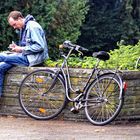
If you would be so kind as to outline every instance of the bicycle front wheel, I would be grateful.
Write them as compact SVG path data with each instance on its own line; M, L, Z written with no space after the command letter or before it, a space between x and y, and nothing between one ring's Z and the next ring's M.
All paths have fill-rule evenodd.
M23 80L19 89L19 101L22 108L26 114L35 119L42 120L46 120L51 119L57 116L62 110L65 106L66 100L65 90L65 86L63 80L58 74L57 78L56 75L54 71L50 70L46 69L48 70L37 70L27 75Z
M92 124L99 125L105 125L109 123L115 119L119 113L122 107L123 103L123 93L122 95L123 90L121 85L117 78L114 74L104 74L92 82L87 91L85 107L85 112L88 119Z

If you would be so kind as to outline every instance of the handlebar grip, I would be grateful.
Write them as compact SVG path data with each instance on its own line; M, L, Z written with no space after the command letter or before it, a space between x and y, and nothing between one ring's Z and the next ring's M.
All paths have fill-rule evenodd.
M60 46L59 44L59 49L63 49L64 47L62 43Z
M83 51L88 51L88 49L83 47L81 47L79 48Z
M77 52L79 50L84 51L88 51L88 49L75 44L72 44L71 41L67 40L65 42L64 40L63 46L64 48L75 49Z

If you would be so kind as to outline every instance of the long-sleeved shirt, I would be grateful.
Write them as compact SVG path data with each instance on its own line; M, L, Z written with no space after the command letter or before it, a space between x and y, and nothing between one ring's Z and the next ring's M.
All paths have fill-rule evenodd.
M20 31L20 36L19 45L23 47L23 55L26 55L29 62L29 66L37 65L37 64L41 63L46 59L49 57L48 54L48 49L46 40L44 31L40 25L40 24L37 23L32 15L28 15L25 17L25 21L24 26Z

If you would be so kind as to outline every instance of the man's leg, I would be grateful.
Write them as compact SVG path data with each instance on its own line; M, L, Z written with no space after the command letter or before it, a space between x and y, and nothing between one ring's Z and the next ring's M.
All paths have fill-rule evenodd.
M22 53L17 54L19 53L9 54L0 53L0 62L5 62L9 64L20 66L29 66L29 63L27 57L21 54Z
M11 54L7 55L9 54L0 53L0 97L2 94L3 86L4 76L7 71L14 66L28 66L29 64L27 59L26 56L21 55L23 54Z
M9 70L11 68L12 68L13 65L3 62L0 62L0 97L2 95L3 85L4 78L5 72Z

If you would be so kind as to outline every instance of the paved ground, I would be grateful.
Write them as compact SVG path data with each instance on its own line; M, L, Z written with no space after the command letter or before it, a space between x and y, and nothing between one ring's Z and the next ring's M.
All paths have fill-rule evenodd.
M55 121L57 120L51 121L40 121L34 120L30 118L24 118L4 117L0 117L0 126L1 124L0 131L0 140L140 140L140 122L138 123L120 124L114 125L100 126L102 127L96 126L95 126L87 122L82 123L84 122L64 121Z

